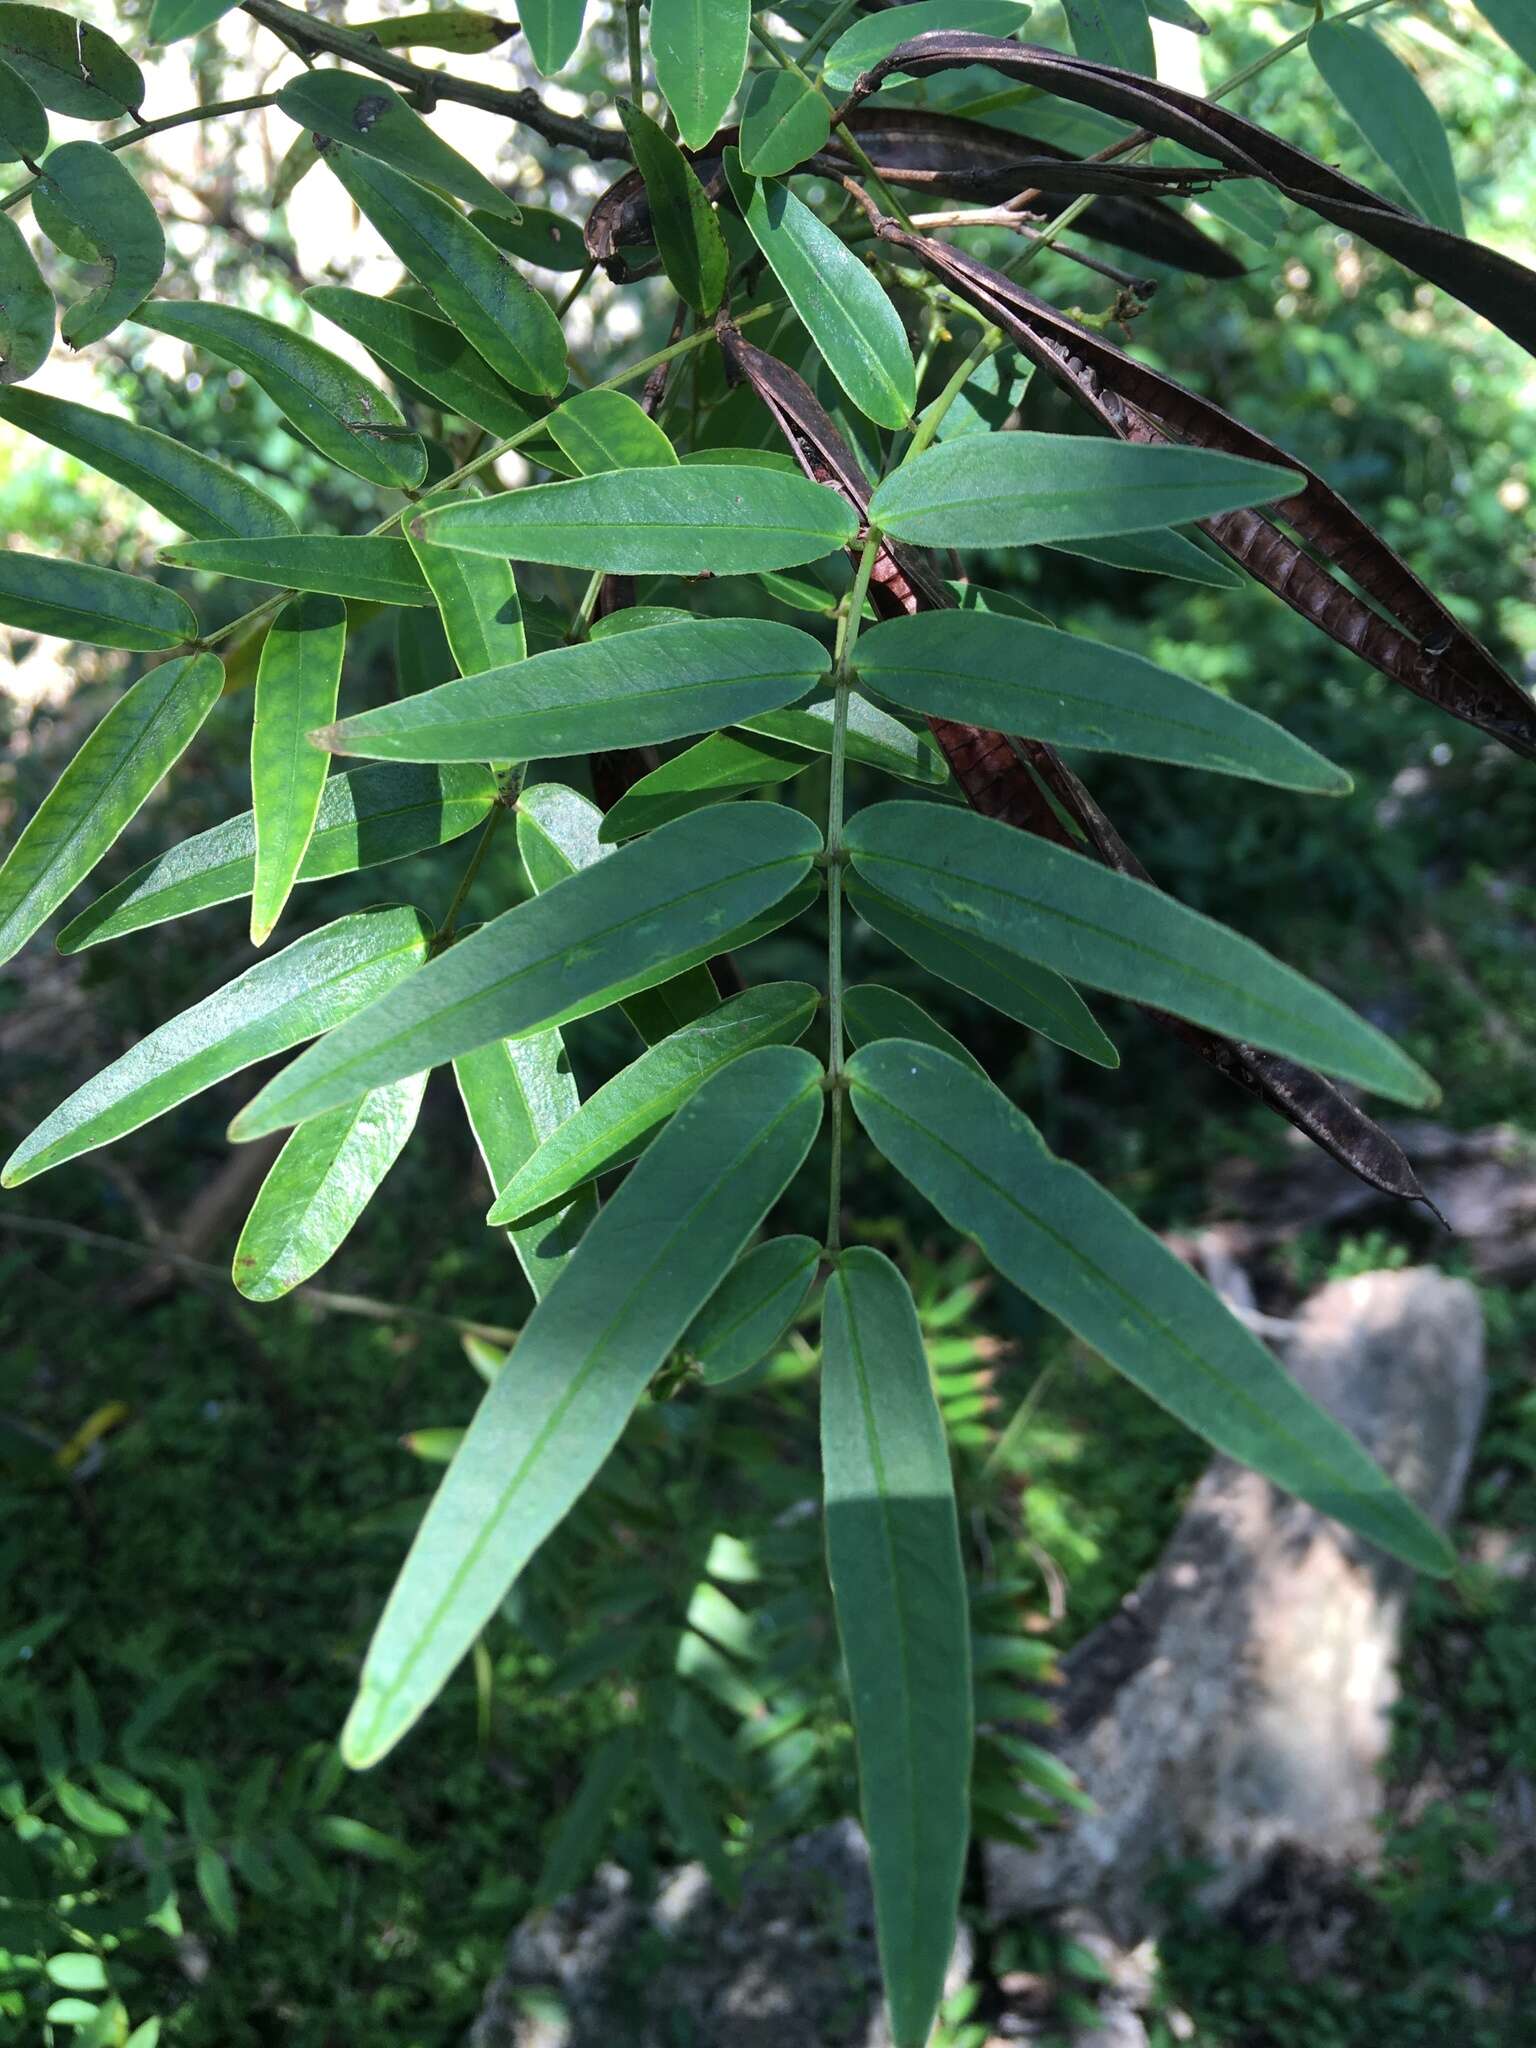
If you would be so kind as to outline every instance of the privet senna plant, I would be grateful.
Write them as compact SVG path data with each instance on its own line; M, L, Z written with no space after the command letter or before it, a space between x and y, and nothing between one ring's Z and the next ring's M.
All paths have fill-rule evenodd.
M166 851L75 913L57 941L69 953L245 897L255 958L72 1093L11 1155L11 1187L129 1133L206 1087L308 1042L235 1117L236 1141L292 1130L239 1235L234 1284L258 1301L288 1292L334 1254L409 1139L430 1069L450 1066L536 1306L451 1459L372 1640L341 1748L361 1768L402 1741L609 1459L638 1403L692 1381L707 1402L819 1308L826 1561L841 1634L895 2040L927 2040L948 1962L967 1841L973 1741L967 1602L946 1439L908 1280L842 1216L845 1148L866 1142L1006 1277L1197 1432L1424 1571L1450 1568L1446 1543L1190 1270L1087 1175L1051 1154L1030 1118L910 996L843 985L843 920L853 912L919 967L1092 1063L1118 1060L1080 988L1129 999L1377 1188L1424 1200L1410 1162L1339 1083L1423 1105L1433 1084L1388 1038L1254 944L1161 893L1063 755L1121 754L1324 796L1348 778L1256 710L1054 624L966 575L968 550L1042 547L1221 588L1251 576L1380 673L1520 754L1536 753L1530 700L1386 543L1307 465L1019 281L1048 248L1110 278L1126 331L1152 291L1063 234L1217 280L1243 268L1216 229L1302 240L1313 217L1381 249L1530 347L1536 340L1536 276L1464 237L1453 165L1433 108L1364 0L1280 42L1204 99L1159 83L1148 13L1199 34L1185 5L1071 0L1039 32L1013 0L808 1L766 17L741 0L634 0L602 24L627 93L596 121L401 51L483 54L515 31L466 9L354 24L244 0L292 75L267 93L145 117L145 76L110 36L49 7L0 3L0 153L24 170L0 215L0 415L109 476L182 529L165 582L15 549L0 555L0 617L17 629L151 656L20 832L0 870L0 941L10 957L59 911L233 688L254 687L250 810ZM333 178L402 268L387 296L315 284L313 332L186 292L133 166L158 131L270 108L292 128L279 188ZM81 348L134 324L243 372L319 455L381 495L368 532L307 531L217 451L28 387L54 343ZM1378 161L1382 191L1354 182L1229 106L1256 71L1304 53ZM399 902L316 923L294 889L474 834L474 849L444 915ZM561 315L601 272L673 332L651 355L572 370ZM520 198L520 152L573 152L620 171L582 225ZM349 634L381 607L399 608L401 692L338 718ZM618 1005L646 1049L584 1102L564 1056L562 1026ZM826 985L743 982L751 942L822 906ZM584 0L537 0L513 49L546 78L570 66L585 27ZM830 1164L823 1239L759 1235L819 1141ZM1083 434L1020 430L1015 400L1029 373L1061 386L1088 415ZM470 900L493 835L513 831L529 889L514 905ZM449 140L457 103L506 117L507 162L471 164ZM151 43L210 30L229 0L153 0ZM220 578L257 587L255 608L205 630L182 591L221 593ZM1020 230L1001 269L955 238L980 221ZM1051 138L1061 108L1084 110L1105 143L1089 157ZM1524 8L1483 0L1488 27L1536 59ZM818 756L829 762L825 813L799 808L794 783ZM582 1798L600 1806L634 1761L622 1742ZM588 577L575 612L553 604L548 567ZM849 816L849 765L892 785ZM107 139L52 139L52 116L105 126Z

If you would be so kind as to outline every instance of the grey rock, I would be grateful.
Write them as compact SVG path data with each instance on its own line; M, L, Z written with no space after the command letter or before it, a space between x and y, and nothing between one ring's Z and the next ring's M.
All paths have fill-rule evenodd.
M638 1895L625 1871L606 1864L583 1891L522 1923L511 1939L505 1971L493 1984L471 2033L468 2048L891 2048L881 1996L868 1853L860 1828L846 1820L773 1850L745 1873L741 1899L733 1908L712 1887L701 1865L691 1863L669 1874L650 1898ZM949 1978L951 1990L965 1981L971 1965L971 1942L962 1928Z
M1318 1512L1281 1494L1247 1469L1220 1457L1202 1478L1159 1565L1115 1615L1069 1655L1056 1748L1097 1803L1097 1810L1044 1837L1033 1851L995 1844L987 1852L988 1905L1002 1919L1072 1904L1091 1908L1115 1940L1132 1946L1155 1925L1146 1883L1158 1864L1197 1859L1215 1871L1201 1899L1216 1910L1238 1898L1281 1845L1296 1845L1334 1862L1366 1864L1373 1853L1403 1601L1412 1574ZM1326 1286L1303 1307L1282 1350L1293 1376L1354 1433L1434 1521L1445 1527L1460 1496L1485 1400L1483 1325L1475 1290L1432 1269L1372 1273Z

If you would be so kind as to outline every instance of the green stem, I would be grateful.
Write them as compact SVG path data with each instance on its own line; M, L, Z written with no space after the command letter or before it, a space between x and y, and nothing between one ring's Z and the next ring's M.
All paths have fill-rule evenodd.
M1280 59L1306 43L1312 23L1300 30L1214 87L1206 97L1214 102L1220 100ZM1332 21L1343 22L1376 10L1385 5L1393 4L1393 0L1359 0L1357 4L1329 17Z
M628 68L629 78L629 98L636 108L643 110L644 75L639 16L639 0L625 0Z
M102 146L113 153L142 142L156 135L192 122L261 109L275 104L278 96L275 92L210 103L186 109L136 127L128 133L107 140ZM0 198L0 211L8 210L29 196L39 182L35 175Z
M1004 337L998 328L987 326L969 353L956 369L938 396L924 412L902 457L904 463L925 451L932 443L943 420L973 374L1002 344Z
M452 942L460 914L487 855L502 818L507 814L508 805L499 795L483 828L445 914L433 938L431 950L434 954L446 949Z
M834 705L825 850L828 897L828 1080L832 1119L826 1250L833 1255L839 1248L846 1089L842 1075L843 1049L842 874L844 862L842 840L849 700L853 684L852 662L867 592L880 545L879 531L870 529L851 586L839 610L833 667Z
M806 64L841 31L859 6L861 0L840 0L838 4L803 45L800 51L800 63Z
M878 170L844 122L835 122L835 131L864 177L879 195L886 209L908 229L912 228L910 217L900 201L882 179ZM773 35L754 16L752 24L752 35L781 67L795 76L810 90L827 100L826 92L783 47Z

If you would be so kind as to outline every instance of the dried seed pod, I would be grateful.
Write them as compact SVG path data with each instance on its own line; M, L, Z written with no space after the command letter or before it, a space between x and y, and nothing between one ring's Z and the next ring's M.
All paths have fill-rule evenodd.
M1001 327L1015 345L1123 440L1185 442L1301 471L1306 487L1276 508L1321 562L1260 511L1239 511L1202 522L1205 532L1237 563L1335 641L1429 703L1486 733L1520 755L1536 759L1536 705L1370 525L1305 462L1162 373L1151 369L991 268L931 237L917 236L886 220L881 237L914 255L952 290ZM1348 575L1365 598L1339 579Z
M1221 105L1132 72L1008 40L940 30L909 39L858 80L848 105L855 108L894 71L919 77L957 67L983 64L1009 78L1092 108L1179 143L1241 175L1261 179L1288 198L1374 245L1478 312L1527 349L1536 352L1536 274L1511 259L1435 225L1384 198Z
M1158 193L1211 183L1210 172L1182 168L1087 165L1034 138L928 110L869 108L851 115L848 126L884 182L930 196L998 204L1030 186L1066 198L1091 190L1100 193L1078 224L1081 232L1158 263L1215 278L1239 276L1244 266L1219 242L1161 200ZM652 244L649 204L640 174L631 170L606 190L594 205L585 230L587 253L618 282L649 272L649 260L633 266L627 252ZM717 200L725 187L720 153L738 140L737 129L725 129L701 150L685 154L708 195ZM803 168L836 178L859 167L836 135Z

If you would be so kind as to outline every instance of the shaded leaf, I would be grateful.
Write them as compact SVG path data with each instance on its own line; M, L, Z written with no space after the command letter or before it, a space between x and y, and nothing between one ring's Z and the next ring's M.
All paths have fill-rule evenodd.
M200 32L215 23L239 4L239 0L152 0L147 31L151 41L160 44L168 44Z
M139 309L139 323L193 345L239 368L269 396L293 427L329 459L374 484L401 489L418 487L426 474L426 456L422 441L405 430L404 416L391 397L330 351L279 323L222 303L159 300Z
M857 813L844 834L854 867L873 887L952 933L978 937L1018 957L1339 1074L1396 1099L1421 1104L1435 1099L1434 1083L1389 1040L1331 996L1248 941L1141 882L1038 838L1021 838L994 820L935 806L887 803Z
M264 1181L243 1228L233 1258L232 1278L241 1295L256 1301L278 1300L321 1268L346 1239L411 1135L427 1080L424 1074L404 1079L302 1125L292 1134Z
M781 783L802 772L813 758L808 752L784 742L746 732L717 732L659 766L633 785L605 816L599 837L606 843L617 843L729 796Z
M381 299L343 286L311 286L304 294L305 302L361 343L383 365L415 384L441 405L502 439L532 428L537 416L449 322L393 299Z
M0 865L0 961L11 958L97 864L196 733L220 696L224 671L216 656L205 653L165 663L151 670L120 697L69 764Z
M317 820L329 763L327 755L309 741L310 731L334 719L347 633L346 606L336 597L310 594L290 600L277 615L264 642L257 674L251 746L251 782L255 828L255 867L249 933L253 946L263 945L277 923L297 875Z
M758 1045L795 1043L803 1034L818 1008L818 994L804 983L779 983L746 991L655 1044L580 1104L498 1191L487 1219L493 1226L536 1216L600 1175L635 1159L663 1124L713 1075Z
M615 470L676 466L677 457L669 439L637 402L623 393L612 390L593 390L570 397L549 415L547 424L550 435L582 476Z
M1118 1053L1070 983L1057 974L996 945L980 933L964 932L879 892L850 875L847 885L848 900L859 916L918 965L1034 1031L1109 1069L1119 1066Z
M560 1032L554 1028L519 1039L497 1039L453 1060L455 1079L494 1192L511 1180L544 1141L580 1107L580 1099ZM566 1264L598 1210L594 1191L587 1187L554 1212L506 1233L536 1299L542 1298Z
M1058 542L1051 544L1055 550L1133 572L1159 574L1215 588L1241 587L1241 578L1225 564L1174 530L1153 529L1146 532L1120 536Z
M1524 0L1474 0L1477 10L1492 29L1526 64L1536 70L1536 22Z
M1146 0L1062 0L1074 49L1081 58L1156 77L1156 56Z
M717 574L794 566L820 558L851 541L857 526L852 514L832 493L801 479L748 468L681 465L675 467L607 473L504 493L419 516L429 537L441 543L523 560L618 573Z
M20 73L48 109L90 121L112 121L136 112L144 100L145 84L141 70L111 38L95 27L55 8L9 2L0 6L0 56Z
M178 440L129 420L60 398L33 391L0 392L0 419L66 452L122 485L185 531L198 538L263 537L294 533L293 521L271 498L231 469Z
M650 0L649 42L657 84L674 116L683 141L696 148L711 140L721 122L745 73L750 27L750 0Z
M61 338L78 349L103 338L134 312L159 281L165 258L165 241L157 210L117 155L96 142L76 140L52 149L40 168L40 189L87 239L110 274L104 282L64 312L60 325Z
M636 1401L804 1159L822 1118L821 1067L807 1052L772 1046L747 1055L709 1083L680 1111L589 1229L574 1259L531 1315L509 1364L491 1385L421 1528L374 1637L341 1745L349 1762L364 1767L388 1752L428 1706L541 1541L575 1504L617 1440Z
M875 423L894 429L907 425L917 402L915 370L902 321L876 279L835 234L783 186L749 179L732 151L725 152L726 175L750 231L832 373L851 401Z
M294 589L388 604L427 605L433 596L407 540L392 536L343 536L304 534L249 540L211 540L176 543L162 550L160 558L179 567Z
M728 253L719 222L695 174L671 138L638 108L621 98L618 109L634 154L648 210L648 226L670 283L683 301L703 316L714 312L723 294L728 268Z
M8 386L30 377L44 364L52 348L55 322L54 302L24 236L8 213L0 214L0 386Z
M934 612L891 620L862 635L857 644L858 674L867 689L909 710L1008 731L1021 730L1050 744L1118 753L1236 775L1286 788L1326 794L1345 794L1352 785L1344 772L1263 716L1121 649L998 614Z
M327 1029L387 989L397 989L424 961L429 931L418 912L390 907L344 917L262 961L202 1001L150 1033L66 1100L12 1154L0 1182L9 1187L128 1133L217 1082Z
M1245 506L1290 497L1299 480L1291 471L1212 451L1167 446L1135 447L1059 434L1014 432L965 438L932 446L886 477L870 498L870 519L900 539L925 545L990 547L1029 544L1159 528Z
M574 53L581 37L587 0L528 0L518 8L521 26L534 62L541 74L548 76L562 69Z
M989 1085L930 1048L893 1041L855 1053L848 1067L853 1108L877 1146L954 1227L974 1236L1003 1275L1048 1309L1120 1371L1207 1440L1421 1569L1442 1574L1455 1566L1450 1548L1347 1433L1303 1392L1200 1279L1086 1174L1052 1157L1031 1122Z
M512 262L452 205L393 169L335 145L325 151L325 160L364 215L415 278L427 289L446 317L499 375L521 392L558 396L567 381L565 340L561 326L548 302L520 274Z
M277 97L280 110L301 127L382 162L419 183L497 215L516 220L520 211L513 200L449 145L382 79L337 69L312 68L286 84Z
M855 691L850 694L846 735L848 759L880 769L903 780L931 787L943 786L947 778L942 760L926 735L913 732ZM822 752L830 751L835 704L831 690L798 706L742 721L750 732Z
M326 731L323 743L338 752L422 760L540 759L674 739L776 709L804 696L824 673L828 657L818 642L794 628L758 620L698 619L679 625L662 625L559 648L359 714Z
M774 177L790 172L826 145L830 132L830 108L824 94L795 74L785 70L761 71L752 76L742 112L739 147L743 169L752 177Z
M773 1238L743 1254L695 1317L682 1339L682 1348L695 1358L707 1385L720 1386L746 1373L777 1349L798 1315L810 1291L821 1256L821 1247L810 1237L793 1235Z
M636 1730L621 1727L598 1744L592 1753L576 1791L560 1817L535 1888L535 1905L548 1907L586 1881L601 1854L612 1821L613 1811L636 1772L641 1752Z
M495 780L484 767L383 764L329 777L324 786L314 828L295 879L300 884L385 863L457 838L485 818L495 798ZM59 934L58 950L68 953L246 895L254 885L255 815L248 811L205 832L177 843L90 904Z
M527 652L526 633L513 569L509 562L436 545L419 532L414 518L404 522L406 538L436 602L453 660L462 676L474 675L509 662L520 662ZM451 497L441 494L423 501L424 507L453 501ZM513 750L513 758L527 758Z
M1032 9L1018 0L909 0L854 19L833 42L822 65L822 83L839 93L847 92L859 75L907 39L935 30L967 30L995 36L1009 36L1023 29ZM1067 0L1069 14L1085 0ZM1119 4L1141 7L1141 0L1119 0Z
M900 1273L881 1253L860 1246L842 1255L828 1283L824 1306L821 1417L828 1567L848 1681L859 1766L862 1818L869 1845L880 1956L896 2048L925 2048L937 2010L952 1952L969 1827L969 1789L973 1732L967 1597L948 1452L912 1297Z
M1464 233L1461 201L1448 140L1436 110L1412 72L1365 23L1319 20L1307 37L1308 54L1343 111L1404 190L1412 206L1428 220L1456 235Z
M889 1038L903 1038L933 1047L964 1064L985 1078L985 1070L967 1048L908 996L878 984L861 984L848 987L844 994L844 1021L847 1035L855 1047Z
M0 622L30 631L100 646L142 651L166 651L196 637L197 622L189 606L175 593L142 578L103 567L29 554L13 549L0 549Z
M520 203L518 221L471 208L470 221L499 248L523 260L557 272L580 271L588 260L580 227L546 207Z
M602 1008L674 974L701 948L713 948L734 927L785 897L807 873L821 838L809 820L778 805L763 804L749 834L717 812L698 812L614 853L461 939L382 1003L364 1011L276 1076L231 1126L237 1140L253 1138L355 1098L361 1092L456 1057L497 1037L524 1036Z
M34 88L11 64L0 56L0 162L22 161L34 165L48 147L49 125L46 111Z

